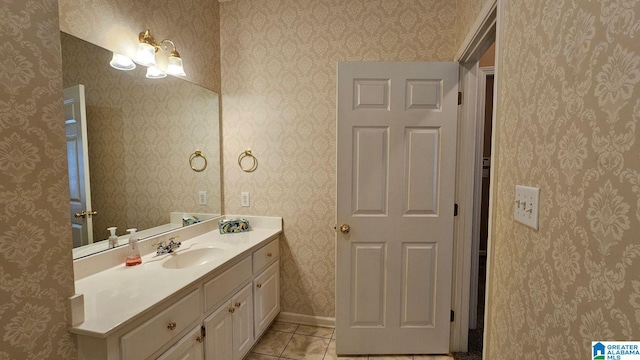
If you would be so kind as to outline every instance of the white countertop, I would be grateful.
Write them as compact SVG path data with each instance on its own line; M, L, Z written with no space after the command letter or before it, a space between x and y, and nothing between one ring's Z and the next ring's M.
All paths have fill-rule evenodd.
M162 266L163 260L173 255L169 254L158 256L154 253L142 256L142 265L128 267L122 264L75 281L76 294L84 294L84 322L71 328L70 332L98 337L106 337L147 310L181 290L186 288L214 271L223 265L232 261L238 256L257 249L282 231L281 218L270 218L279 220L279 226L273 226L277 221L261 221L256 217L258 221L250 222L252 230L242 233L221 235L216 229L183 241L181 246L176 252L185 251L202 247L213 246L224 249L207 264L180 269L167 269Z

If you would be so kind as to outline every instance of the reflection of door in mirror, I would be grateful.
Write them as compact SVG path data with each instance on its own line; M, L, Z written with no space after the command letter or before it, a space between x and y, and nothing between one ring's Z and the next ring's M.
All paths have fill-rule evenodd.
M67 148L70 201L70 215L72 230L73 246L76 247L93 243L92 216L95 212L91 208L87 135L84 86L79 84L64 89L64 108Z

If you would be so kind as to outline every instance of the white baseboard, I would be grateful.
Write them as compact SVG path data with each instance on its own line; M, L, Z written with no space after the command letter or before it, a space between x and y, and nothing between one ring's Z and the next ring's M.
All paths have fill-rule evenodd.
M329 327L334 328L335 326L335 318L331 317L324 317L307 315L294 313L284 312L280 312L276 319L276 321L288 322L311 326Z

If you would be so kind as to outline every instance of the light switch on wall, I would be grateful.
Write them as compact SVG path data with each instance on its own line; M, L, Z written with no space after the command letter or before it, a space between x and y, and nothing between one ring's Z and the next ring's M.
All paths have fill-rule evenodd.
M514 205L514 218L515 220L535 229L538 230L539 224L539 206L540 188L531 187L519 185L516 185L516 191Z
M250 193L248 192L241 192L241 206L244 207L249 207L250 205Z

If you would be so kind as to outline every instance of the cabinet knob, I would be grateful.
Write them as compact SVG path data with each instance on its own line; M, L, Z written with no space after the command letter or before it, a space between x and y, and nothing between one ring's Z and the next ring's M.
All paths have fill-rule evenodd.
M268 254L267 252L267 257L272 257L273 255L270 251Z
M238 308L240 308L242 304L240 302L236 302L238 303L235 303L235 307Z
M170 322L167 326L168 329L170 330L174 330L176 327L177 326L175 322Z
M262 286L263 285L259 283L255 286L258 288L261 288Z
M202 343L204 342L204 336L200 335L202 336L198 336L196 339L197 342Z
M235 307L234 309L233 307L229 309L230 314L231 313L234 313L235 311Z

